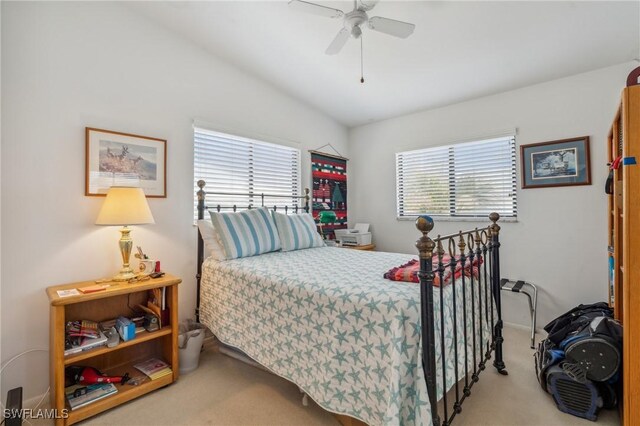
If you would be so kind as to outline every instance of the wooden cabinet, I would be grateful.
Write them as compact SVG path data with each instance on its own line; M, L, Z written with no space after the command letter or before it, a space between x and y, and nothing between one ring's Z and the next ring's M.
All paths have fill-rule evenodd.
M56 425L70 425L125 402L172 383L179 377L177 337L178 333L178 285L182 279L169 275L156 279L151 279L132 284L111 282L107 289L98 292L65 297L60 297L57 291L95 285L94 281L73 283L46 288L50 303L50 389L51 407L61 414L66 407L69 417L56 419ZM165 288L165 299L169 312L169 321L156 331L138 333L134 339L120 343L112 349L104 346L65 356L65 323L69 321L85 319L100 322L121 316L130 317L133 313L132 308L139 304L146 304L150 289ZM137 385L116 385L118 392L112 395L75 410L70 410L64 394L65 374L65 367L72 365L92 366L109 375L123 375L126 371L132 376L144 376L134 369L132 365L151 358L160 358L170 365L173 373L155 380L148 379Z
M640 366L636 358L640 352L640 119L640 85L624 88L620 105L611 128L608 139L608 158L610 163L621 157L621 165L613 172L613 193L608 196L609 226L609 302L614 307L615 318L621 322L623 327L623 395L621 402L622 425L640 425Z

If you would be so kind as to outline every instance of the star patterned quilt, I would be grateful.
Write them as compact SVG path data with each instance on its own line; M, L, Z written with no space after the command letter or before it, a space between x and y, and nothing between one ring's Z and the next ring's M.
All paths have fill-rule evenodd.
M322 247L286 252L274 252L252 257L223 261L208 259L204 262L201 289L200 319L223 343L239 349L274 373L296 384L326 410L351 416L372 425L431 425L431 415L421 358L421 332L419 286L414 283L389 281L382 278L384 272L415 257L402 254L352 250L334 247ZM444 287L446 389L450 389L455 382L454 357L452 285ZM443 391L440 343L440 288L435 288L434 293L436 328L437 395L440 400ZM462 355L465 344L462 335L462 285L456 285L458 337L458 353ZM459 380L464 376L464 358L460 355L458 366ZM487 342L490 335L483 313L483 342ZM470 338L467 346L470 369L472 367L472 347ZM470 319L466 327L469 337L472 329ZM467 299L471 289L467 284ZM466 313L471 319L469 306Z

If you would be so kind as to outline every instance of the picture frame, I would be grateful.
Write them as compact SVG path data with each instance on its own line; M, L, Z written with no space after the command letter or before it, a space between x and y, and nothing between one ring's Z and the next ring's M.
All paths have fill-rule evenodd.
M85 196L105 196L110 186L129 186L142 188L146 196L152 198L166 198L166 140L157 138L94 128L85 127Z
M589 136L579 137L524 145L520 146L521 155L522 189L586 185L591 185L590 157L589 144Z

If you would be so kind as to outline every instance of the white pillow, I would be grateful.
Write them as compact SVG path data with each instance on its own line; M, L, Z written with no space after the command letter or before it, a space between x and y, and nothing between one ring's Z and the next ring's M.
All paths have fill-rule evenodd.
M209 220L203 220L197 220L198 228L204 242L204 259L211 257L216 260L226 260L226 256L223 248L218 239L213 223Z
M307 213L297 214L285 214L273 211L273 215L282 247L282 251L289 251L301 249L326 246L323 240L317 230L317 226L311 215Z

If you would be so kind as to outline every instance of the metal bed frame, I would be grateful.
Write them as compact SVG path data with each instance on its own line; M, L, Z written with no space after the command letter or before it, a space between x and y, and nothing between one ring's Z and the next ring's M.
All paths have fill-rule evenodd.
M443 236L438 235L434 241L429 235L435 226L432 217L424 215L417 218L416 227L423 234L415 243L419 253L420 269L418 275L420 283L422 338L423 345L422 360L434 426L448 426L462 410L462 404L471 394L471 389L495 352L493 365L501 375L507 375L503 354L500 268L499 247L500 227L497 223L500 217L498 213L490 213L489 218L492 223L485 228L465 231ZM293 201L293 205L281 207L273 206L273 210L282 209L286 213L309 212L310 197L308 188L299 196L214 192L204 192L205 181L199 179L197 195L198 219L203 219L207 210L214 209L219 212L225 210L251 209L259 198L259 206L265 206L265 198L281 198ZM440 309L440 315L437 319L434 310L434 293L439 297L440 307L444 304L444 284L434 291L434 279L439 276L439 282L443 283L447 269L452 277L453 295L452 304L456 307L456 286L462 285L462 312L463 324L457 324L458 312L453 313L453 338L456 343L461 326L464 342L464 353L458 353L458 344L454 344L455 383L446 383L446 366L444 329L445 325L444 309ZM206 205L205 198L207 194L214 195L248 197L250 202L245 206ZM196 320L199 321L201 275L204 258L204 243L198 231ZM473 265L476 260L483 260L477 263L478 275L462 273L460 278L455 278L456 266ZM436 366L435 322L440 320L440 335L441 366ZM436 398L437 367L442 368L443 394L441 408ZM491 338L485 345L483 337L483 313L485 322L490 325ZM457 366L464 359L464 375L460 378ZM454 397L453 403L449 405L448 385L454 387L450 395ZM447 251L450 257L450 262L444 262L443 257ZM471 319L467 313L466 306L471 303ZM467 294L467 281L470 285L471 294ZM297 203L301 200L305 200L302 208ZM471 337L467 331L471 323ZM468 349L470 343L472 348L471 353Z

